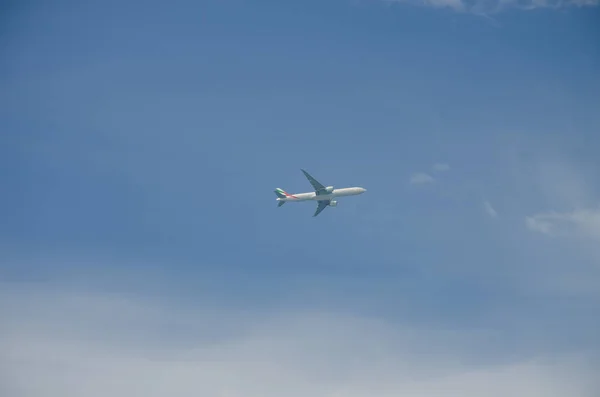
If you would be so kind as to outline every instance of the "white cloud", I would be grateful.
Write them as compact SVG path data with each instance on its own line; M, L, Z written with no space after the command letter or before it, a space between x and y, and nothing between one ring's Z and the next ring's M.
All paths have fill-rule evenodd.
M583 238L596 240L600 240L600 207L598 203L597 190L594 183L597 179L597 173L594 168L585 168L579 169L570 162L557 155L551 155L548 160L540 161L533 168L532 181L529 185L540 193L540 201L548 208L554 208L554 210L541 211L525 217L525 224L530 230L550 236Z
M403 3L440 8L448 8L458 12L471 12L477 14L496 13L513 8L525 10L531 10L543 8L559 9L569 7L594 7L600 5L600 0L381 0L389 4L396 3Z
M531 213L524 217L524 226L532 232L547 238L535 244L542 244L543 250L536 246L536 255L540 260L537 288L582 298L591 297L597 301L599 292L600 270L600 208L597 197L597 172L592 168L578 168L571 162L554 154L548 157L550 160L538 161L530 169L534 171L529 175L524 171L525 178L522 184L535 199L530 205L542 206L548 209Z
M488 201L485 201L484 204L484 208L486 212L490 217L495 218L498 216L497 212L493 207Z
M430 174L423 172L418 172L412 174L410 178L410 184L426 184L435 182L435 178L433 178ZM433 171L442 172L449 170L449 165L442 163L435 163L432 167Z
M575 7L598 6L600 0L498 0L499 8L503 7L513 7L528 10L543 8L550 8L557 9L569 7Z
M381 0L388 4L399 3L406 3L418 5L423 5L432 7L437 8L450 8L456 11L463 11L465 8L465 3L461 0L424 0L420 1L412 0Z
M278 396L353 397L409 395L413 397L504 397L508 395L591 397L598 386L595 374L582 357L563 357L559 358L528 357L512 362L494 362L494 357L467 362L480 351L472 332L447 331L400 326L375 319L316 312L284 312L267 316L228 310L177 307L152 300L127 298L98 294L2 288L0 306L3 316L0 328L0 394L22 397L86 397L174 396L273 397Z
M441 172L446 171L447 171L451 168L450 167L448 164L442 163L437 163L433 165L434 172L435 171Z
M552 234L552 223L544 220L544 215L535 215L533 216L529 216L525 218L526 225L530 230L538 232L549 235Z
M548 235L557 236L568 236L590 238L596 240L600 240L600 208L596 209L580 209L568 212L555 212L541 213L526 217L526 224L529 229Z
M423 3L432 7L439 8L443 8L447 7L458 11L462 11L465 7L465 5L462 0L423 0Z
M415 173L411 175L410 182L412 184L421 184L432 183L436 180L433 177L428 174L424 173Z

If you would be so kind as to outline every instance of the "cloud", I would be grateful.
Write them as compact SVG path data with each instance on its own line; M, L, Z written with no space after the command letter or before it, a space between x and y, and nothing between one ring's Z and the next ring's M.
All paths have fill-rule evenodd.
M476 14L482 14L497 13L509 9L513 9L530 10L546 8L555 9L560 9L568 7L594 7L600 5L600 0L423 0L419 1L415 0L381 0L389 4L398 3L403 3L415 5L427 6L435 8L448 8L457 12L470 12Z
M552 236L559 236L568 237L568 236L589 238L595 240L600 240L600 208L596 209L580 209L568 212L555 212L541 213L526 217L526 225L530 230Z
M424 173L415 173L411 175L410 179L410 183L413 184L421 184L432 183L436 180L433 177L428 174Z
M450 8L456 11L463 11L465 8L465 3L461 0L424 0L420 1L412 0L381 0L388 4L401 3L406 3L416 5L423 5L432 7L437 8Z
M410 184L423 184L432 183L436 181L432 176L427 173L422 172L418 172L412 174L410 178ZM432 167L433 171L440 172L444 172L450 169L449 165L444 163L435 163Z
M437 163L433 165L433 170L439 172L448 171L450 168L451 167L447 164L443 163Z
M490 217L495 218L499 215L497 213L496 211L491 204L487 201L485 201L484 204L484 208L486 212Z
M538 232L549 235L552 234L552 223L547 221L543 219L546 215L536 215L532 216L525 217L525 224L530 230Z
M527 10L543 8L548 8L557 9L569 7L593 7L599 5L599 0L501 0L498 1L499 5L510 6Z
M548 236L582 238L596 240L600 239L600 208L594 183L597 179L597 174L593 168L576 168L572 162L555 155L548 160L538 161L533 170L531 187L540 193L539 201L552 210L539 211L525 217L525 225L532 231L541 233Z
M465 5L462 0L423 0L424 4L433 7L438 8L442 8L447 7L458 11L462 11L464 9Z
M525 218L525 225L531 231L553 239L560 239L561 245L555 240L538 277L538 282L534 287L572 297L589 298L599 303L600 281L600 210L580 209L567 212L549 212L536 214Z
M525 226L533 235L537 234L544 238L537 241L529 240L533 247L528 249L540 260L536 267L539 281L534 287L585 299L590 298L597 302L600 289L600 243L600 207L598 203L598 195L597 172L594 167L584 167L579 159L575 163L553 151L550 155L546 154L544 160L536 160L527 167L521 167L521 189L527 191L529 206L539 210L530 211L523 217L521 226Z
M24 397L45 397L98 396L129 397L133 395L164 396L278 397L283 395L291 397L352 397L409 395L413 397L467 397L520 395L551 397L557 396L591 397L598 384L593 370L582 356L546 357L539 355L506 361L495 360L493 356L476 358L489 344L489 337L479 332L420 328L386 322L382 320L322 311L282 311L278 313L249 312L217 307L186 307L161 301L156 298L131 297L71 290L53 291L4 285L0 293L0 309L3 313L0 334L0 394Z

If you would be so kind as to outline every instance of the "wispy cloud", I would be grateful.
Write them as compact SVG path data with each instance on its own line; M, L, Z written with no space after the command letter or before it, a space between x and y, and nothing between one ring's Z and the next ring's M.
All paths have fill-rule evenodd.
M423 172L416 172L411 175L410 180L410 184L425 184L432 183L436 181L430 174ZM434 163L431 169L435 172L445 172L449 170L450 166L444 163Z
M469 12L477 14L486 14L497 13L509 9L514 9L531 10L544 8L555 9L559 9L569 7L594 7L600 5L600 0L490 0L424 0L420 1L414 0L381 0L389 4L402 3L439 8L448 8L458 12Z
M549 210L540 211L525 217L525 224L530 230L550 236L576 237L600 240L600 199L597 195L597 191L594 187L597 175L593 170L579 169L566 159L558 160L556 158L550 161L542 161L534 168L535 172L533 176L536 183L532 185L541 193L543 202Z
M593 167L582 167L580 160L574 162L552 150L553 152L519 169L523 171L517 178L521 179L520 185L527 190L530 202L528 206L539 210L530 210L522 219L521 226L529 230L533 236L537 235L542 238L535 242L536 257L543 258L538 265L538 282L534 287L582 298L591 297L598 302L600 259L600 210L598 193L597 172Z
M484 209L489 216L493 218L495 218L498 216L497 212L493 207L489 201L485 201L484 204Z
M422 184L433 183L435 180L432 176L426 173L420 172L419 173L415 173L411 175L410 179L410 183L413 184Z
M530 356L507 362L495 361L492 356L468 361L481 351L477 346L488 346L485 335L474 336L472 332L447 331L396 325L375 319L315 311L275 313L255 316L229 309L177 307L144 298L133 299L101 293L53 292L31 289L2 288L0 304L4 317L0 329L0 352L1 394L26 397L117 396L143 395L147 397L196 395L230 397L273 397L278 396L353 397L410 395L416 397L449 397L458 394L465 397L521 395L552 397L556 396L591 397L598 386L595 373L583 357L546 358L542 356Z
M463 0L424 0L420 1L412 0L381 0L384 2L390 4L399 3L403 3L428 6L436 8L449 8L453 9L457 11L462 11L466 8Z
M541 213L526 217L526 226L533 231L553 236L579 236L596 240L600 240L600 208L596 209L580 209L568 212L553 212Z

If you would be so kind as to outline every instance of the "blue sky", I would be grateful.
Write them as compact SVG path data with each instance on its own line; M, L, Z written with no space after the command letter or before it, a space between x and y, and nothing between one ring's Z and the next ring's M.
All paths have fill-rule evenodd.
M600 76L600 12L597 1L536 2L388 1L206 1L200 2L29 2L4 6L0 26L3 60L0 64L0 175L2 180L0 238L0 313L0 370L4 392L20 396L163 395L267 396L369 396L373 395L460 396L593 396L598 389L600 311L600 159ZM343 200L314 219L312 203L276 207L274 187L297 193L311 190L300 167L328 186L364 186L368 193Z

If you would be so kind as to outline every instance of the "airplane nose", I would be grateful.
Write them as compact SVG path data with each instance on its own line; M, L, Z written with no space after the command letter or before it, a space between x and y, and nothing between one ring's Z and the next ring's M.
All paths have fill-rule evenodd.
M367 191L367 189L363 188L362 187L362 191L363 193Z

